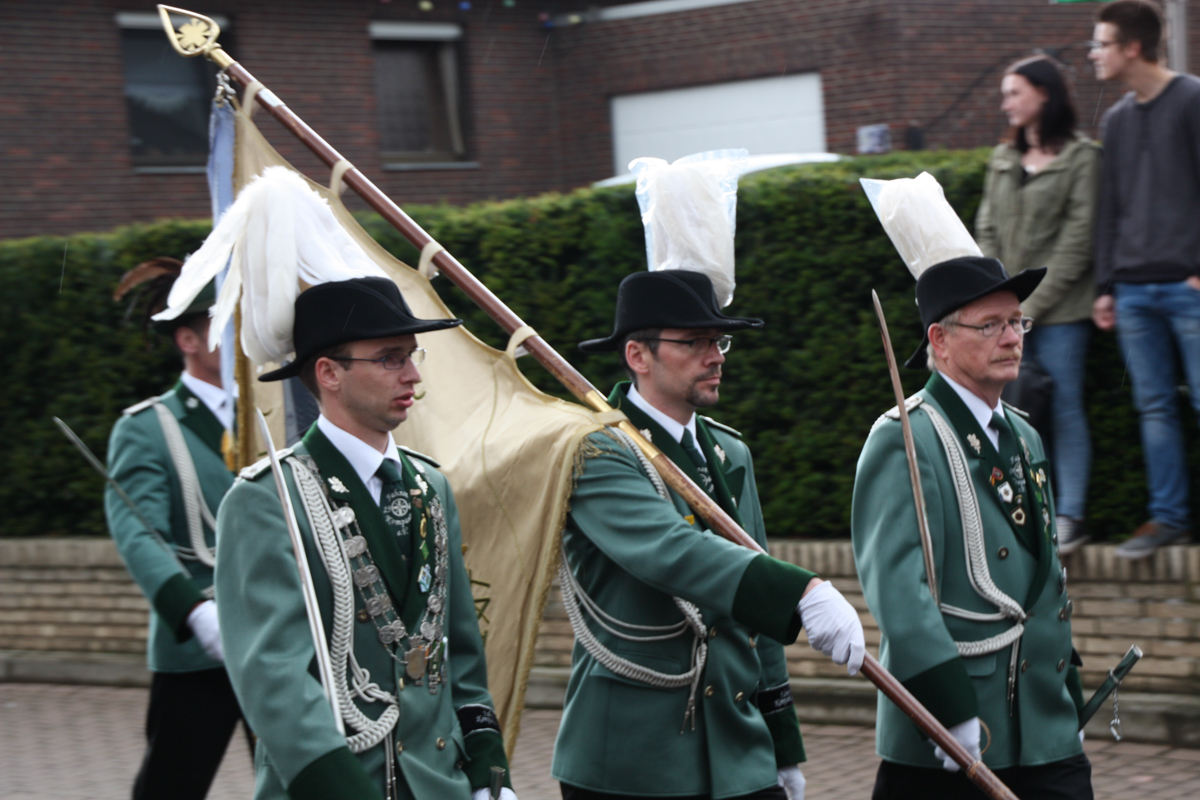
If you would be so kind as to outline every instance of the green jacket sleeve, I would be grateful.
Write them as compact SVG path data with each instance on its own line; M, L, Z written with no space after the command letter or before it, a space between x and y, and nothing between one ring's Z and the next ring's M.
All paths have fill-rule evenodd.
M350 756L344 736L338 733L333 712L311 665L315 658L295 557L270 474L256 481L238 480L219 508L217 531L219 559L215 575L218 609L226 668L244 714L279 777L293 798L323 797L329 800L380 797L356 758Z
M145 527L112 487L108 486L105 493L105 508L108 525L119 552L131 575L155 610L181 643L192 637L192 632L185 619L192 608L204 599L199 589L153 533ZM110 475L124 490L164 540L170 541L173 468L154 411L147 410L137 415L122 417L113 428L108 447L108 467Z
M638 460L620 444L601 433L588 438L596 453L586 459L572 498L571 513L575 525L606 556L641 581L666 594L677 596L727 615L753 629L786 643L794 640L799 630L796 606L813 573L754 552L707 531L698 531L685 521L670 501L660 497L641 469Z
M451 686L453 703L464 737L467 759L464 770L473 789L488 787L492 767L505 768L505 786L511 787L511 777L502 737L488 685L486 659L468 574L463 561L459 515L450 485L437 473L428 473L442 479L436 489L444 505L449 536L450 590L447 632L449 643Z
M866 600L884 638L884 666L947 727L978 715L978 700L957 648L929 591L900 424L886 420L871 432L858 462L852 504L852 537L856 564ZM957 511L957 498L948 498L949 508L944 510L937 477L926 458L921 460L921 479L935 555L941 552L941 514ZM918 411L913 413L914 429L923 415ZM942 574L941 565L935 560L938 575ZM918 440L919 450L938 453L930 448L921 448Z
M1060 179L1067 181L1069 188L1065 210L1057 225L1058 232L1051 256L1045 265L1048 269L1044 279L1022 305L1025 314L1036 319L1044 315L1060 303L1069 291L1088 275L1092 268L1093 225L1099 186L1100 161L1098 148L1088 141L1075 148L1072 160Z

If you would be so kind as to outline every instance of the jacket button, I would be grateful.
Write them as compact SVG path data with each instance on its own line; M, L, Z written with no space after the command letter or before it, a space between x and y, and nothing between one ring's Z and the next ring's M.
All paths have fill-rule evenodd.
M366 609L359 609L357 612L357 618L359 622L365 623L370 621L370 617Z
M436 746L439 751L445 749L446 743L445 739L442 737L438 737L436 741Z
M705 697L711 697L715 694L715 690L714 686L710 685L705 688Z
M1002 560L1007 558L1009 554L1009 550L1005 547L1001 547L998 551L997 556Z
M1027 660L1022 660L1020 667L1020 672L1024 673L1028 670L1029 665Z
M462 770L464 766L464 760L460 760L455 763L455 769Z
M753 649L756 648L757 643L755 635L748 637L749 646Z
M736 703L740 703L744 700L745 696L744 692L738 692L734 698Z
M396 741L396 748L397 754L402 754L404 747L402 741Z
M708 637L711 639L716 637L717 633L717 628L714 626L709 629Z
M1059 611L1059 617L1060 621L1066 621L1070 619L1073 613L1073 602L1068 599L1065 605Z
M1066 662L1060 659L1056 666L1056 671L1061 672L1064 670Z

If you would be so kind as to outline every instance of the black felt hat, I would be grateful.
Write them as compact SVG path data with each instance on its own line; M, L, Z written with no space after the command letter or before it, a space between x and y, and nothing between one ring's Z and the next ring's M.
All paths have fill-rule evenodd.
M704 274L689 270L662 270L635 273L624 278L619 286L614 328L612 336L581 342L579 348L585 352L594 353L616 351L630 333L649 328L675 328L682 329L711 328L727 331L760 328L765 324L760 319L729 317L720 312L711 280Z
M394 282L384 277L366 277L319 284L301 293L295 302L295 316L293 330L296 358L287 365L259 377L259 381L275 381L298 375L305 362L319 351L337 345L355 341L421 333L452 328L463 323L458 319L423 320L415 318Z
M906 363L908 368L925 368L929 327L946 316L976 300L994 293L1004 291L1013 292L1021 302L1028 298L1046 274L1046 267L1025 270L1010 278L999 259L980 257L960 257L933 265L920 274L916 288L916 299L925 334L920 345Z

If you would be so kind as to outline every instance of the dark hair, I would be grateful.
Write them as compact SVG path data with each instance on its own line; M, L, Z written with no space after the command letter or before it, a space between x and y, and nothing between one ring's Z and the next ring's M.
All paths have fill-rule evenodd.
M315 367L318 360L322 358L334 358L347 356L349 352L349 343L345 343L325 348L312 355L301 367L297 376L301 383L312 395L319 404L321 397L319 384L315 377ZM343 364L347 371L352 368L354 362L338 362Z
M1037 137L1040 146L1052 152L1057 152L1065 144L1074 137L1077 117L1066 79L1060 66L1048 56L1040 55L1015 62L1004 73L1019 75L1026 79L1030 84L1046 93L1046 99L1039 116ZM1030 146L1023 127L1010 128L1004 139L1023 153L1027 152Z
M177 319L168 337L177 353L183 354L176 340L176 335L181 328L187 328L194 332L200 339L207 341L207 335L211 321L208 312L200 312L184 316ZM149 329L150 315L146 315L147 328Z
M1098 23L1109 23L1117 28L1117 42L1123 46L1135 41L1141 43L1141 57L1152 64L1158 62L1158 47L1161 41L1163 28L1163 19L1160 7L1152 0L1115 0L1101 7L1096 18Z
M625 354L627 342L634 341L646 344L652 355L656 356L660 343L657 339L661 336L663 328L648 328L632 332L624 338L619 349L620 358L622 366L635 386L637 382L636 375L627 362Z

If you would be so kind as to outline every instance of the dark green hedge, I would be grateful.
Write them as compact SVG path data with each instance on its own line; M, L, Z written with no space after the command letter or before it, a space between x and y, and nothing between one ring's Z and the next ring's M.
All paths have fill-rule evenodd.
M742 180L738 208L738 288L731 312L765 319L765 330L737 335L715 417L743 431L754 455L770 535L846 536L855 463L864 437L877 415L894 403L869 297L872 287L880 293L901 361L917 345L920 333L911 280L858 187L858 176L903 177L927 169L937 177L963 219L972 220L979 201L986 151L902 154L775 170ZM62 294L58 293L64 239L0 242L0 294L4 308L0 360L10 381L3 403L6 480L0 490L8 520L0 535L100 533L99 484L49 422L51 413L65 418L100 453L118 409L171 384L178 364L165 346L147 348L141 333L120 323L121 312L108 297L121 271L151 255L182 255L197 248L208 223L167 222L69 239ZM622 276L645 267L643 232L631 187L465 206L412 207L409 213L604 391L622 376L614 358L580 354L574 343L610 332L616 285ZM1120 538L1143 520L1145 495L1137 426L1114 336L1096 335L1089 360L1087 395L1096 448L1088 513L1096 533ZM503 347L502 332L443 277L434 283L477 335ZM363 215L360 220L384 245L411 264L417 253L377 216ZM545 391L563 394L550 376L529 358L521 360L527 374ZM919 390L927 375L906 370L906 392ZM1193 485L1199 489L1200 458L1193 447Z

